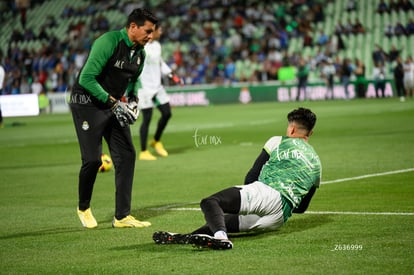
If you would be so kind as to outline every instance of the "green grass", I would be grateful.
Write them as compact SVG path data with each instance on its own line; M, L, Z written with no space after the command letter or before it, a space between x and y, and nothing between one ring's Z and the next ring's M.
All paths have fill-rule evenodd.
M80 155L71 117L67 114L22 118L5 118L5 127L0 130L0 210L2 221L0 232L0 274L268 274L414 274L414 171L381 175L381 173L414 168L414 99L401 104L397 99L364 100L294 103L265 103L245 105L221 105L206 107L174 108L172 119L162 140L171 156L152 162L137 161L133 195L133 215L152 222L153 227L142 229L112 229L111 222L114 210L114 172L100 173L95 186L92 207L99 224L98 229L88 230L82 228L76 214L77 198L77 178L80 165ZM197 250L188 245L163 246L152 243L152 233L158 229L186 233L204 224L201 211L160 210L167 205L196 208L200 199L226 187L242 183L245 175L269 136L285 134L287 112L301 105L310 108L318 114L318 122L310 142L319 153L323 166L323 181L328 182L346 178L350 180L322 185L316 194L307 213L293 216L285 226L274 232L233 237L234 249L229 251ZM372 212L410 213L410 215L373 215ZM134 141L138 148L138 124L133 126ZM361 246L360 250L334 250L351 245ZM352 177L374 174L380 175L356 179ZM153 134L155 126L154 121L150 129Z

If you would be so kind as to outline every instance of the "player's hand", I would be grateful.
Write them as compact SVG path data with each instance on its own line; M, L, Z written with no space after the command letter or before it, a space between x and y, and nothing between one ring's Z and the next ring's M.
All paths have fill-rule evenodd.
M128 107L128 103L127 103L117 100L111 109L113 113L117 119L121 127L125 127L129 125L134 123L136 119L134 118L133 111L131 111Z
M175 74L171 73L168 76L168 78L172 80L173 83L174 81L174 84L178 85L182 85L180 86L184 85L184 81L179 77Z

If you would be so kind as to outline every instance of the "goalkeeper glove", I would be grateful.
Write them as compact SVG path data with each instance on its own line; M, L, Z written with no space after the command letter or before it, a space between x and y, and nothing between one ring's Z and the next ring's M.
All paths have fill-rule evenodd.
M121 127L125 127L135 122L134 116L132 111L128 108L128 104L118 100L114 104L111 109L113 113L118 121Z
M140 111L139 112L138 105L138 98L134 96L135 97L130 97L128 101L127 107L134 120L134 122L138 119Z
M175 74L171 73L169 75L168 73L168 78L174 82L174 84L179 85L177 84L182 85L184 84L184 83L182 79Z

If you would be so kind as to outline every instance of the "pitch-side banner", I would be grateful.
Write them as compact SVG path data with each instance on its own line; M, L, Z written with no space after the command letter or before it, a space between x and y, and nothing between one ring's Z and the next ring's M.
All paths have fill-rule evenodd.
M39 107L38 96L35 94L23 94L19 95L4 95L0 96L0 105L3 117L9 117L30 116L34 116L39 115Z

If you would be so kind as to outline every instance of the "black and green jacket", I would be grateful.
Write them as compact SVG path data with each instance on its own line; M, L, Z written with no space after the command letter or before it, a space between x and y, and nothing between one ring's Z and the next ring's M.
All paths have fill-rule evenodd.
M138 45L133 48L133 44L129 39L125 28L118 31L111 31L104 34L95 40L92 46L88 57L79 74L72 90L71 103L85 104L92 103L100 107L105 107L107 100L110 95L119 100L123 95L132 96L136 96L137 92L138 78L143 69L145 56L144 46ZM81 101L80 98L90 98L90 102Z

